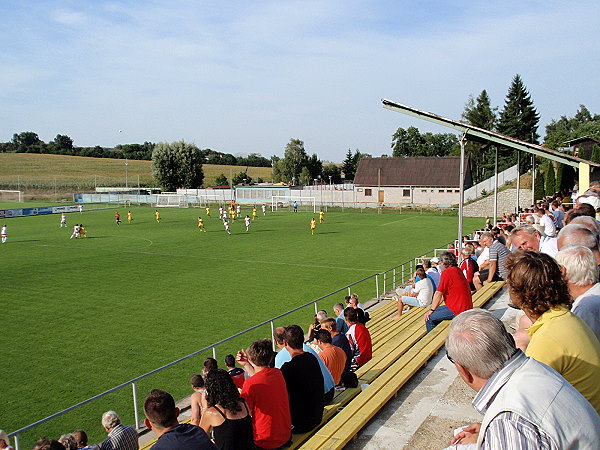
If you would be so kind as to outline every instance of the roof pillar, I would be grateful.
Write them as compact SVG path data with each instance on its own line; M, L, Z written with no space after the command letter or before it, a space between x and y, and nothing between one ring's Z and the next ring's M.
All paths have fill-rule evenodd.
M582 162L580 162L579 165L579 171L578 169L579 177L578 183L579 191L580 195L587 190L588 190L590 182L590 165Z

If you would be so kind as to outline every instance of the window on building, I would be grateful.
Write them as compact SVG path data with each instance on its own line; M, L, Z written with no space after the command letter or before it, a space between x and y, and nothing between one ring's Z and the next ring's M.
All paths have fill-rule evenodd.
M439 189L438 193L439 192L440 193L444 193L445 191L443 189Z
M364 194L366 196L370 196L368 197L372 196L372 189L366 189L365 187Z
M410 197L410 189L403 189L403 197Z
M427 189L421 189L421 193L427 193Z
M459 189L454 189L456 190L453 192L458 193L461 191Z

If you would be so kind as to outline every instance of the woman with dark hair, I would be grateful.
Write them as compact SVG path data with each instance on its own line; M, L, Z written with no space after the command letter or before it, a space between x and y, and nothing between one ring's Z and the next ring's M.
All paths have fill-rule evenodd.
M208 434L212 429L214 442L219 449L226 450L244 450L253 448L253 432L251 416L245 402L240 396L239 392L228 372L222 369L217 369L209 371L205 378L206 400L208 407L202 414L200 426Z
M546 254L530 251L520 251L507 257L507 281L512 302L523 310L525 314L533 323L526 331L530 341L526 349L526 355L548 365L558 372L578 390L600 414L600 343L590 328L578 317L569 310L572 302L567 285L559 266L553 258Z

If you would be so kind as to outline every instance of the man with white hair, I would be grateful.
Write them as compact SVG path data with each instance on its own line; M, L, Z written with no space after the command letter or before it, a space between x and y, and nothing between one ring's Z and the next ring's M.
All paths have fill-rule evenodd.
M558 251L557 246L557 238L549 237L541 234L539 231L532 226L526 225L515 228L511 233L511 243L517 248L521 250L531 250L537 252L545 253L550 256L554 257Z
M139 450L138 438L138 434L135 428L131 426L126 426L121 423L121 420L117 413L113 411L107 411L102 416L102 425L108 434L108 438L100 444L100 450Z
M598 246L598 235L591 231L590 229L583 225L570 223L562 229L557 238L557 247L559 251L566 246L578 244L589 248L594 254L596 256L598 265L600 265L600 252Z
M598 268L596 258L591 250L581 245L569 245L560 250L556 256L556 261L562 266L565 279L567 280L569 292L574 301L571 310L574 314L582 319L592 330L600 341L600 284L598 281Z
M555 370L527 356L520 350L516 349L513 338L506 330L501 321L488 311L474 309L462 313L451 322L446 340L446 351L448 359L454 364L462 380L478 393L472 401L474 408L484 416L482 422L467 426L453 437L451 444L477 444L477 449L564 449L568 448L595 449L600 441L600 416L586 399Z
M595 219L590 216L577 216L572 219L568 224L577 224L585 226L597 235L600 234L600 227L599 223Z

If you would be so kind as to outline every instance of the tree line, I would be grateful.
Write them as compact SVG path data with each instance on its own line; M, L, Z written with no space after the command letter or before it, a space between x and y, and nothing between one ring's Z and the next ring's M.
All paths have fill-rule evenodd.
M152 160L152 154L157 144L151 142L117 145L113 149L99 146L89 147L83 147L75 146L73 139L66 135L59 134L51 141L47 143L40 139L36 132L28 131L14 134L11 141L0 143L0 153L23 153L56 154L75 156L121 159ZM208 164L262 167L271 167L271 160L257 153L251 153L246 156L235 155L216 151L208 148L199 150L204 162Z

